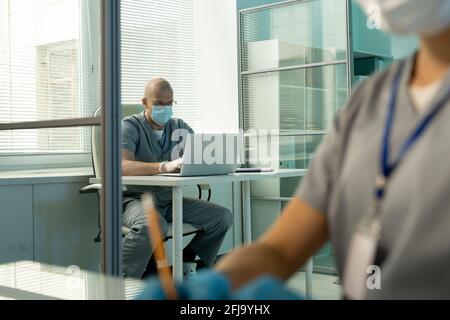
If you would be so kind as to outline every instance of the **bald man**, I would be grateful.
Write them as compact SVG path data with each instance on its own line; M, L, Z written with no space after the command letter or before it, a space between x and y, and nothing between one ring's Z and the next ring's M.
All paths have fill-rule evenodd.
M183 120L172 117L173 95L173 89L167 80L159 78L151 80L147 83L142 101L145 109L142 113L124 118L122 122L122 174L135 176L174 172L179 170L181 163L180 159L171 159L172 150L177 146L178 141L172 141L172 133L178 129L183 129L186 134L194 132ZM130 188L124 193L123 212L123 224L131 230L123 239L123 266L125 275L138 278L142 277L152 253L149 243L146 218L141 203L140 198L143 192L148 191L152 192L156 200L160 214L160 222L163 234L167 234L168 226L172 218L172 191L170 187L152 187ZM183 271L186 278L195 274L195 259L197 255L205 265L212 266L225 235L232 222L232 216L228 209L202 200L183 198L183 221L201 229L183 251Z

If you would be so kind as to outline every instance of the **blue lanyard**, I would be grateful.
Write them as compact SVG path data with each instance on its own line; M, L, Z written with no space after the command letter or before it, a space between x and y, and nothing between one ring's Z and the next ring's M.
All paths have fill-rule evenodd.
M400 85L402 72L403 68L401 66L395 77L389 104L386 122L383 134L381 156L380 162L381 166L381 176L377 178L375 194L378 199L382 199L384 195L386 181L411 149L429 126L437 114L443 109L450 97L450 89L445 95L436 105L419 123L408 138L405 141L401 147L398 156L391 162L389 162L390 146L389 142L392 130L397 102L397 98Z
M166 128L164 127L162 135L160 141L159 139L159 143L162 149L163 147L164 149L165 142L165 138Z

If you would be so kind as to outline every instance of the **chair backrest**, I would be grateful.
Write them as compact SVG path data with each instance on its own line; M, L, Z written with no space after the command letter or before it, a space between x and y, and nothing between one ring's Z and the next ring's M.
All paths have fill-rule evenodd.
M100 126L93 126L91 132L91 140L92 156L95 176L99 178L101 177L102 167L102 141L101 137L102 131ZM122 118L129 116L134 114L141 113L144 109L143 105L135 104L131 104L129 105L122 105ZM100 116L102 111L100 106L94 113L94 117Z

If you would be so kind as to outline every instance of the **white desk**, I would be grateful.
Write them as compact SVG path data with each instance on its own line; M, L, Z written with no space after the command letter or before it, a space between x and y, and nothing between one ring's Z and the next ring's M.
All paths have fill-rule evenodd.
M307 170L301 169L280 169L272 172L258 173L240 173L224 175L189 177L153 176L126 176L122 177L122 184L132 186L165 186L172 187L173 191L172 200L172 210L173 220L172 224L173 230L173 277L178 281L182 281L183 277L182 272L182 240L183 210L182 205L183 201L183 187L200 184L228 183L241 182L242 186L243 216L243 231L245 243L250 243L252 238L251 233L251 204L250 181L266 179L275 179L304 176ZM307 266L307 294L311 292L312 264L310 261ZM89 183L101 183L101 178L91 178Z

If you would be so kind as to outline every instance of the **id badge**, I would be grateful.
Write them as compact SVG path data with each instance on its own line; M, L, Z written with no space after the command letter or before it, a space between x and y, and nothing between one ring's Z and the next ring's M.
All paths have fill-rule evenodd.
M378 221L372 221L371 225L364 224L360 225L352 237L346 261L343 282L344 295L349 299L361 300L366 298L368 288L367 283L368 276L367 269L374 261L379 237L379 225Z

